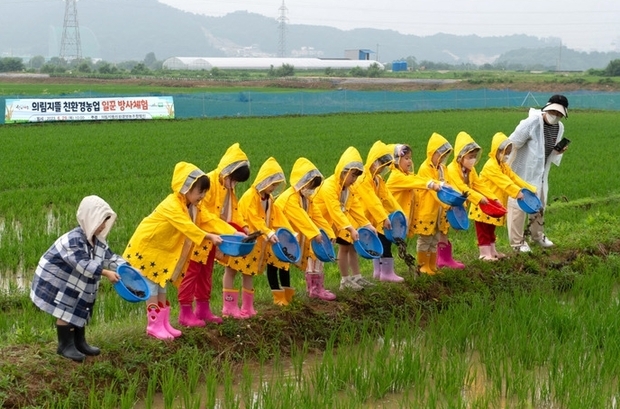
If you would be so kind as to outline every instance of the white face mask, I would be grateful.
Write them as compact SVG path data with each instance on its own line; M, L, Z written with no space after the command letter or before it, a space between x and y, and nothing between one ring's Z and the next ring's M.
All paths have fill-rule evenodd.
M555 125L556 124L560 121L560 117L555 115L549 114L551 113L546 113L546 122L551 125Z
M462 162L462 166L467 169L470 170L475 166L476 162L476 158L470 158L468 159L463 159Z

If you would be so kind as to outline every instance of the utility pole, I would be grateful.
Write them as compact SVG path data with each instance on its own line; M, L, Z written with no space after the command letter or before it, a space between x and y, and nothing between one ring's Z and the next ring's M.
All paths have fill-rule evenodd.
M286 15L288 11L287 7L285 5L285 1L283 0L281 5L279 9L280 15L278 19L279 25L278 23L279 37L278 52L278 56L282 58L286 56L286 34L287 26L288 19Z
M60 58L67 62L71 60L76 60L78 61L82 59L81 41L79 32L79 28L76 4L77 0L65 0L65 11L63 27L63 32L61 41Z

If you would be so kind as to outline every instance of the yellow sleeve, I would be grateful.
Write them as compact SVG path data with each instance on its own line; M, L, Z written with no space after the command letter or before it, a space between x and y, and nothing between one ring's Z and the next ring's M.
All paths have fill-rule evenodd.
M278 207L282 209L284 215L288 220L292 226L294 231L299 231L304 236L311 239L320 234L319 230L308 214L301 206L298 201L298 197L292 195L280 206L278 202Z
M341 209L341 205L339 199L339 193L331 186L324 185L319 189L327 189L320 194L323 199L323 205L325 206L325 210L329 216L329 217L338 230L342 230L351 225L351 223L347 217Z
M194 243L199 245L205 237L206 233L192 221L186 208L184 209L182 205L179 205L171 200L164 200L155 210L162 215L171 225Z
M384 207L381 199L376 194L372 180L368 182L365 178L363 182L352 189L352 191L359 199L359 201L365 209L377 223L381 223L388 218L388 214Z

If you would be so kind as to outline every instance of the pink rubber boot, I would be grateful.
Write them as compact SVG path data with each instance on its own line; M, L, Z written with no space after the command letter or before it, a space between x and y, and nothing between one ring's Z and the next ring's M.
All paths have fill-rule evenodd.
M381 272L382 268L381 259L373 259L373 278L376 280L380 280L381 278Z
M324 288L324 273L316 273L312 275L315 282L315 292L318 298L327 301L331 301L336 299L336 295L329 291Z
M208 301L197 301L196 303L195 316L199 319L209 322L217 324L221 324L223 321L221 317L214 315L210 309L210 305Z
M169 320L170 318L170 305L167 300L165 305L159 301L158 305L160 309L160 313L164 316L164 328L175 338L182 336L182 332L172 327Z
M175 338L165 329L164 324L164 318L158 305L153 303L147 306L147 317L148 321L146 331L147 335L158 339L165 340L171 340Z
M448 241L447 243L439 242L437 246L437 267L446 267L456 269L462 269L466 266L462 263L453 259L452 256L452 244Z
M223 300L222 317L230 317L236 319L245 319L249 317L239 309L238 302L239 291L232 289L223 289Z
M314 264L314 269L315 277L314 277L316 284L316 291L319 298L327 301L331 301L336 299L336 295L329 291L324 288L324 263L318 260L316 260Z
M184 305L180 305L179 324L188 327L203 327L207 324L202 320L197 318L193 311L192 304L185 304Z
M247 316L247 317L251 317L257 314L253 306L254 294L254 290L249 290L244 288L242 292L242 301L241 312Z
M394 258L382 258L380 259L382 267L380 275L380 281L387 282L393 282L398 283L404 281L404 278L397 275L394 271Z

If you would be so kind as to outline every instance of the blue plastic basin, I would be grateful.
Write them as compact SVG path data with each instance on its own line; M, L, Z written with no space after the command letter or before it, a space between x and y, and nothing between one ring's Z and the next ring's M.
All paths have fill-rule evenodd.
M389 215L389 219L392 226L392 230L384 229L384 234L387 239L392 242L396 242L396 239L405 239L407 234L407 221L405 216L402 211L395 211Z
M129 302L135 303L148 300L150 296L150 292L145 279L136 269L127 264L122 264L118 267L116 272L120 275L121 279L113 285L114 288L121 298Z
M272 249L275 256L282 261L292 263L298 263L301 257L301 249L299 243L292 232L285 228L279 228L276 232L279 242L272 244Z
M227 255L235 257L243 256L249 254L253 249L256 241L244 243L242 241L244 237L239 235L220 235L223 241L218 247L221 252Z
M383 253L383 246L378 236L371 230L365 227L358 228L359 239L353 243L355 249L358 254L364 258L369 259L377 259L381 257Z
M468 230L470 223L467 213L467 211L464 206L452 206L447 212L447 217L451 227L456 230Z
M538 212L542 206L542 201L538 198L536 194L528 189L523 188L521 191L523 194L523 199L518 199L517 202L520 208L525 212L529 214L534 214Z
M319 261L326 262L332 262L336 260L335 252L332 244L326 232L322 229L320 229L322 239L322 243L319 243L314 240L311 241L311 247L316 257Z

